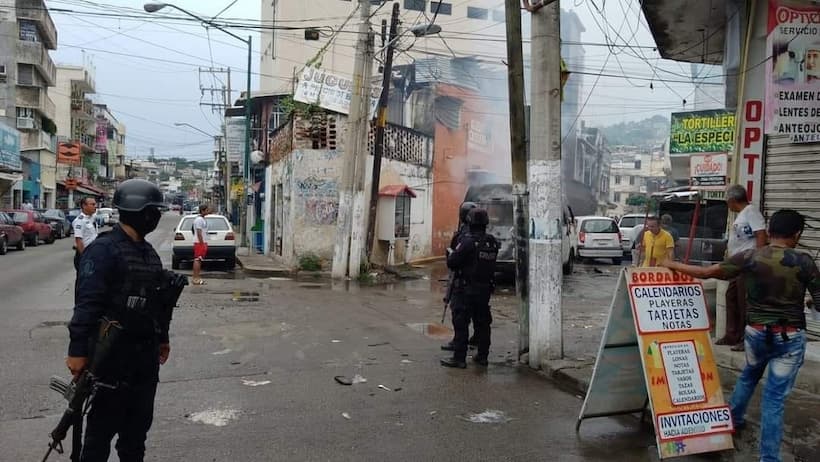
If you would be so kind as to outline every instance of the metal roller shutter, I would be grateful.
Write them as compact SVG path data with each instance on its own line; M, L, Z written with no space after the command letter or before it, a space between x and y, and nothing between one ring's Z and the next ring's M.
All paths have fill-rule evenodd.
M807 226L803 234L798 248L810 253L820 265L820 143L802 144L793 144L787 136L769 136L767 140L763 186L763 212L767 220L777 210L785 208L795 209L806 216ZM809 334L820 335L820 321L807 320Z

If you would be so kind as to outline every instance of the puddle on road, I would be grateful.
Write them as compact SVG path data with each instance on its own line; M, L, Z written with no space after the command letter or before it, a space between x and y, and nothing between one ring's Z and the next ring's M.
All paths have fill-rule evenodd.
M443 339L448 339L452 338L453 332L451 328L437 323L410 323L405 325L415 331L430 338Z
M232 301L239 302L252 302L259 301L259 296L260 296L259 292L254 292L236 291L231 294L232 296Z

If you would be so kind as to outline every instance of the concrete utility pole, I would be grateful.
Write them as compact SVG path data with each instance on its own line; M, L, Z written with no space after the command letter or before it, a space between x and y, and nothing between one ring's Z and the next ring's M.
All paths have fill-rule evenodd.
M529 353L529 365L534 368L540 368L544 360L559 359L563 356L561 299L562 295L562 235L563 202L561 168L560 107L561 103L560 66L560 13L559 2L553 2L531 13L532 29L531 51L532 57L532 90L531 135L529 169L530 258L529 263L530 316L529 321L530 346Z
M345 141L342 179L339 191L339 208L332 266L332 274L333 278L358 277L362 253L366 238L367 216L365 212L365 195L364 185L369 129L369 117L370 79L373 57L372 37L370 31L370 0L359 0L360 21L356 51L351 100L347 126L347 137Z
M388 43L385 56L382 89L378 105L375 132L373 163L373 169L371 177L371 187L370 194L366 246L365 251L369 262L375 237L375 232L380 178L381 162L384 151L384 143L392 70L392 66L399 19L399 4L394 2L391 18Z
M508 82L511 144L512 186L515 200L514 209L516 248L516 294L519 299L518 321L519 333L518 359L529 350L529 323L528 280L528 234L527 149L524 93L525 93L522 39L521 12L519 0L506 0L506 19Z

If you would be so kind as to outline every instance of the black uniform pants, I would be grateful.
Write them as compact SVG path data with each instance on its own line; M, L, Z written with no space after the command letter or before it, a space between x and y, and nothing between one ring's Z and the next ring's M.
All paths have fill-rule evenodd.
M155 393L157 382L136 385L122 385L116 389L111 389L100 387L97 391L87 417L85 439L81 458L81 462L108 462L112 438L117 435L116 449L121 462L142 462L144 458L146 436L152 424Z
M460 293L455 297L451 306L455 331L454 346L454 359L465 362L467 352L469 336L469 325L472 320L474 328L474 333L477 345L477 351L476 358L484 359L488 357L491 340L491 328L492 318L489 303L490 296L489 292L485 294L478 294Z

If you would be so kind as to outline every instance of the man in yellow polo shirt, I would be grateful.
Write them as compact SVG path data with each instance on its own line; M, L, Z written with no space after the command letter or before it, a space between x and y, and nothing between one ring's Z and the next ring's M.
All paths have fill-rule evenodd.
M640 267L650 267L659 266L662 261L674 259L674 251L675 245L674 240L671 234L665 230L661 229L660 223L658 217L648 217L646 221L646 226L642 234L641 243L639 247L639 253L642 257Z

